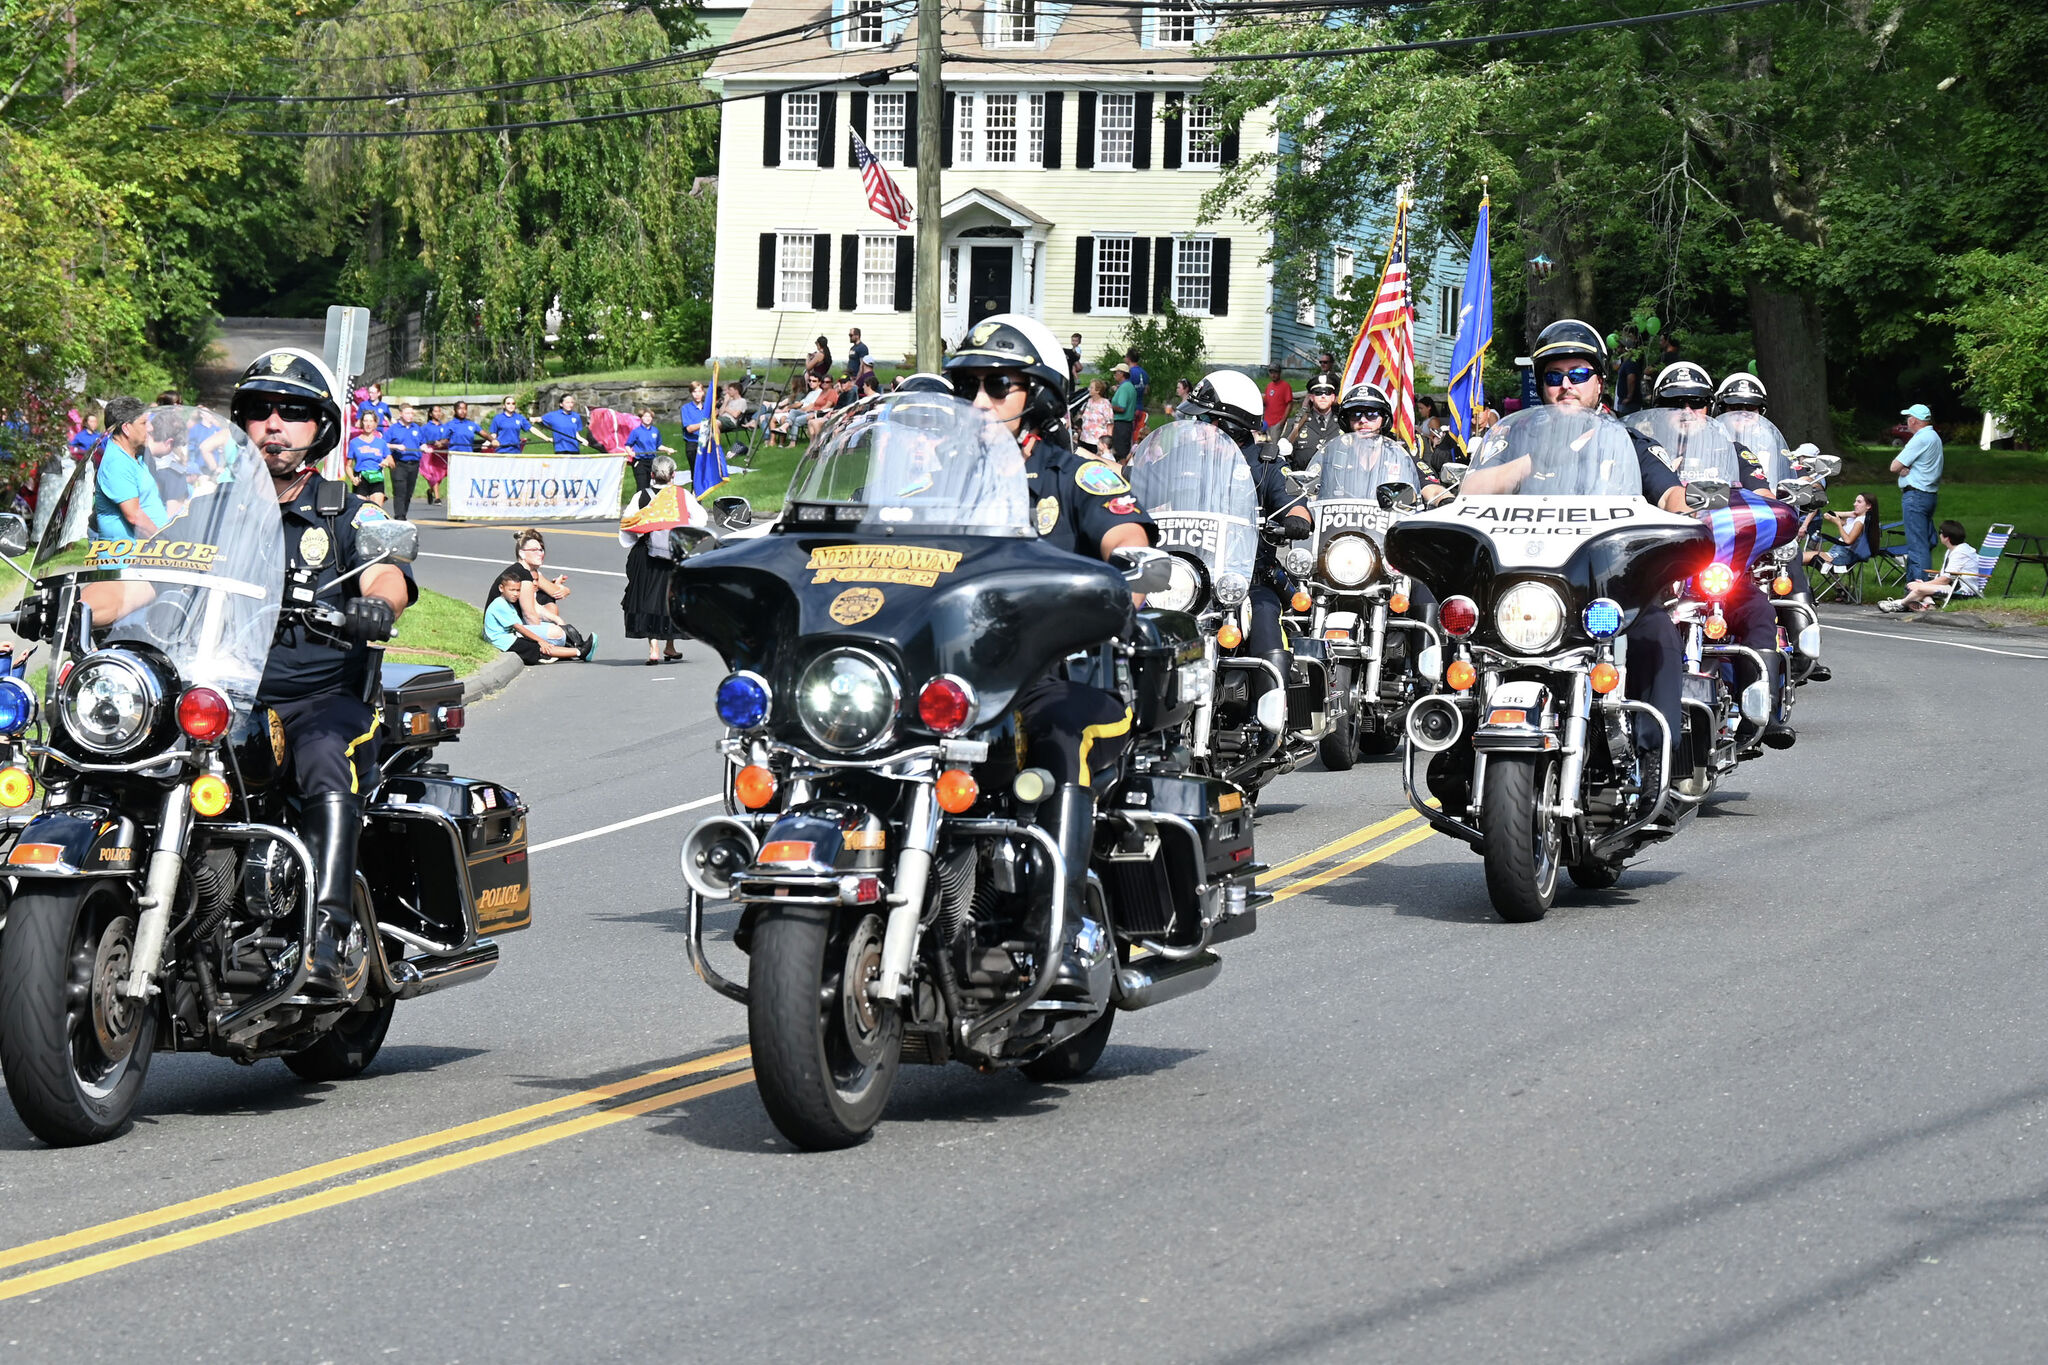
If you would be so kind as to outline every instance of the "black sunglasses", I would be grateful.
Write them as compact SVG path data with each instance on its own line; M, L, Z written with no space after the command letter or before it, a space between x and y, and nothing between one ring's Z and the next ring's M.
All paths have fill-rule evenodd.
M258 398L238 398L233 405L232 413L236 421L244 425L265 420L274 412L286 422L309 422L317 420L321 409L309 402Z
M1559 387L1568 382L1575 385L1585 383L1599 373L1594 367L1587 365L1578 365L1565 370L1547 370L1543 376L1543 383L1549 387Z
M1011 394L1026 387L1026 379L995 371L983 374L965 373L950 379L955 396L971 401L979 392L985 391L991 400L1000 402Z

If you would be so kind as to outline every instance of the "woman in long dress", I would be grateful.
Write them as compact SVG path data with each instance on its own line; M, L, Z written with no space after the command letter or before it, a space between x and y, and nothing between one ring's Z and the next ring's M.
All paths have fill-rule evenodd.
M669 611L670 572L673 566L669 530L637 532L621 528L620 540L630 548L626 564L626 585L621 602L626 636L648 641L647 667L680 660L682 655L674 646L678 638ZM627 517L646 508L656 495L673 483L677 470L676 461L665 454L651 461L650 487L635 493L626 510Z

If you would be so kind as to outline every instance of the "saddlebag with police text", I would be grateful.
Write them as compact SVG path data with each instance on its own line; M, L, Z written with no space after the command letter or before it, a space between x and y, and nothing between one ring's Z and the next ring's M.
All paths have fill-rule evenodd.
M492 936L529 927L531 915L526 806L511 788L478 779L414 772L389 777L368 809L362 865L372 884L381 920L403 924L386 912L411 913L431 928L417 931L438 943L463 945L463 935Z

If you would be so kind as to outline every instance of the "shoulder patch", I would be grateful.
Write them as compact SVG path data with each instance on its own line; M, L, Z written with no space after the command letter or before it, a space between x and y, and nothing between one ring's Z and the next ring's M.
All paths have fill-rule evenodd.
M374 504L367 502L362 502L351 519L351 525L362 525L369 522L380 521L388 519L386 513Z
M1117 515L1128 515L1135 514L1140 510L1134 496L1126 493L1113 499L1107 504L1107 511Z
M1760 467L1760 461L1756 455L1747 448L1738 448L1739 456L1744 463L1754 467Z
M1079 486L1090 493L1106 496L1129 492L1129 485L1115 469L1099 461L1090 461L1081 465L1076 474L1076 481Z

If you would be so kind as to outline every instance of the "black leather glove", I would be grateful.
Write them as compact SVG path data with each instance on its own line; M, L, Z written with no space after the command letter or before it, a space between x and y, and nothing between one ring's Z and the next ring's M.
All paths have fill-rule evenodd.
M343 633L353 640L363 642L385 641L391 638L396 617L391 605L381 598L365 596L350 599L343 610Z
M1314 527L1312 521L1288 515L1282 519L1283 533L1288 540L1308 539L1314 535Z
M21 601L18 619L12 630L21 638L33 641L43 639L46 600L40 592L32 591Z

